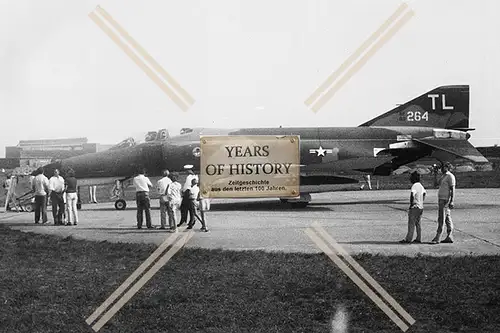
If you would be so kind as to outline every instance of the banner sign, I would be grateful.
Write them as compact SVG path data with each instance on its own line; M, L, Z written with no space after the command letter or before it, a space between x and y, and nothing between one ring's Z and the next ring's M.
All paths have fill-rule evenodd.
M256 136L200 136L201 159L200 170L200 187L202 198L227 198L298 197L300 181L300 152L299 135L283 136L258 135Z

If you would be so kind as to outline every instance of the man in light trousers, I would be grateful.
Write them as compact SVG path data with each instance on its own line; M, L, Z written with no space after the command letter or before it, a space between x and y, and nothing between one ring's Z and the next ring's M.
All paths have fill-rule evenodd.
M455 176L450 171L452 167L451 163L447 162L442 166L442 172L443 174L439 181L438 202L438 224L436 236L434 238L431 242L432 244L436 244L440 243L440 239L443 231L443 226L446 222L447 232L447 236L441 243L453 243L452 235L453 229L453 222L451 216L451 211L454 207L454 201L456 182Z

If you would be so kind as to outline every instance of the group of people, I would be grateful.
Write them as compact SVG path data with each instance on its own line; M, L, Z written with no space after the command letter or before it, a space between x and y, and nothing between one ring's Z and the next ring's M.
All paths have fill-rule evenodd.
M198 184L199 180L192 170L189 170L183 186L178 182L179 177L177 173L171 173L164 169L162 178L158 180L156 187L158 194L160 194L160 229L166 229L167 217L168 215L168 227L170 232L177 232L177 228L187 222L189 217L187 229L192 229L198 219L202 225L201 231L208 232L205 219L205 212L210 209L210 203L208 199L201 198ZM136 191L137 217L137 228L142 230L144 214L146 218L146 227L149 229L157 228L152 225L150 209L150 198L149 194L150 190L153 186L149 178L145 176L145 169L140 169L137 176L132 180ZM177 224L177 216L180 209L180 220Z
M454 199L455 195L456 179L451 171L452 167L451 163L447 162L442 165L442 174L438 182L439 187L438 194L438 223L436 235L431 242L432 244L445 243L453 243L452 233L453 231L453 224L451 216L451 211L454 207ZM410 198L410 205L408 215L408 231L405 238L399 243L421 243L421 219L424 208L424 202L426 194L426 190L420 182L420 174L416 171L409 176L412 183ZM441 241L444 224L446 224L447 230L447 236ZM413 241L413 235L416 228L416 237Z
M209 231L206 225L205 212L210 210L210 200L200 197L199 181L198 177L192 170L188 170L188 175L183 186L178 181L179 175L164 169L163 176L157 183L156 189L160 197L160 229L167 229L167 215L168 217L168 227L171 232L177 232L177 228L187 223L187 229L192 229L198 219L201 224L201 230L205 232ZM52 213L55 225L77 225L78 221L77 200L77 181L73 170L69 169L66 174L66 178L62 177L58 169L54 170L53 176L49 179L44 175L44 170L41 166L34 172L31 186L35 196L35 223L47 223L47 198L50 198L52 205ZM442 175L438 181L438 224L436 234L430 243L452 243L453 222L451 216L451 211L454 207L456 181L455 177L451 171L452 167L451 163L447 162L441 166ZM405 238L399 243L422 243L421 220L424 209L424 202L426 195L426 191L420 180L420 174L416 171L409 176L412 186L410 192L410 204L408 214L408 230ZM133 180L136 191L137 215L137 228L141 230L143 223L143 213L146 217L146 228L151 229L156 227L152 225L151 216L149 191L153 186L149 178L145 176L145 170L141 169ZM444 224L446 224L447 234L444 240L440 240L443 232ZM3 184L6 191L11 187L10 179ZM180 220L177 224L178 210L180 213ZM416 239L412 239L416 229Z
M40 217L45 225L48 221L46 208L47 206L47 198L50 198L52 206L52 213L54 221L54 225L77 225L78 221L77 202L77 180L72 169L67 170L66 179L61 176L59 170L55 169L51 178L49 180L44 173L44 169L41 167L34 172L31 186L35 196L35 224L40 223Z

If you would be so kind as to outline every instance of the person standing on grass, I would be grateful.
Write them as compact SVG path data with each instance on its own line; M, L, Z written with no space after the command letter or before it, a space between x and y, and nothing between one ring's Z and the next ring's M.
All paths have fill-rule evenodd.
M166 190L167 190L169 184L172 183L171 179L169 178L169 174L170 174L168 170L164 170L163 175L164 177L157 181L157 191L160 196L159 200L160 212L160 225L161 223L160 229L165 229L167 220L167 207L168 203Z
M69 169L67 175L69 176L65 180L66 203L67 211L66 216L67 214L67 226L71 226L73 220L73 225L77 225L78 221L77 202L78 198L77 193L77 180L75 176L74 170Z
M137 176L133 180L134 185L136 190L137 218L137 228L140 229L142 228L143 220L143 211L145 212L146 218L146 225L148 229L153 229L151 221L150 205L149 188L153 186L149 178L145 176L145 170L142 168L140 168Z
M455 176L451 173L452 165L450 162L445 162L442 167L442 175L439 181L438 200L438 226L436 235L431 242L432 244L436 244L440 243L440 236L441 238L444 223L446 223L447 231L447 236L441 243L453 243L452 235L453 229L453 222L451 216L451 211L454 207L454 202L456 182Z
M35 195L35 223L38 224L40 219L40 215L42 215L42 222L45 223L48 221L46 208L47 206L47 195L49 192L49 182L48 178L44 174L44 169L40 166L35 173L35 177L32 185L32 189Z
M410 205L408 213L408 231L405 239L401 240L400 243L411 243L413 238L413 234L415 229L417 234L414 243L421 243L421 219L424 207L424 202L426 194L426 190L425 189L420 182L420 174L415 170L410 176L410 180L412 184L410 196Z

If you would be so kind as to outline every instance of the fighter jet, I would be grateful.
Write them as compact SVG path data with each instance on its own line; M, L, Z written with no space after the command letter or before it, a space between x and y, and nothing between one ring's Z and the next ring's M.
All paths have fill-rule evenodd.
M433 157L442 163L460 158L477 163L488 163L487 159L468 142L472 128L469 127L469 85L452 85L438 87L356 127L340 127L246 128L225 129L209 128L185 128L177 135L171 137L166 130L148 133L146 142L137 144L131 139L125 140L111 150L68 158L45 166L49 174L55 168L62 170L71 167L76 173L80 185L105 184L116 182L121 184L135 176L138 166L145 167L149 176L160 176L163 169L182 172L186 165L192 165L195 171L200 169L200 137L206 135L299 135L301 172L300 183L300 197L290 200L282 198L295 207L305 207L311 199L311 193L327 192L332 191L335 184L356 183L355 179L343 175L362 173L373 175L388 176L401 166L425 157ZM126 203L122 197L115 201L115 209L125 209Z

